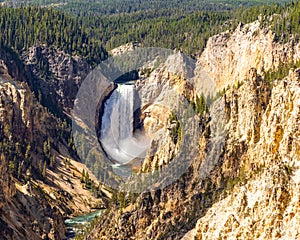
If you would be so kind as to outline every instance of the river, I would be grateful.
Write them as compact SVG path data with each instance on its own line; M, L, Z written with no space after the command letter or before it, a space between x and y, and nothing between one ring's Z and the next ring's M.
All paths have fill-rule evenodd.
M76 234L79 234L83 233L85 227L93 220L100 215L103 210L98 210L91 213L79 216L69 219L65 220L66 227L67 231L67 239L74 239Z

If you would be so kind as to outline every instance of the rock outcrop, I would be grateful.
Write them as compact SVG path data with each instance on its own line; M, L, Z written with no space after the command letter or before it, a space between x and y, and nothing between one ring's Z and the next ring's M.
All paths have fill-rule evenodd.
M212 37L208 41L206 47L197 62L197 66L199 70L205 72L216 84L218 88L222 88L242 80L250 68L255 68L260 75L269 70L275 69L280 65L292 61L300 60L300 44L294 40L292 40L285 44L276 43L274 40L274 35L270 29L261 27L261 21L257 20L255 22L243 25L241 24L232 32L228 31Z
M77 56L72 56L54 47L47 47L43 45L38 45L30 47L27 51L22 52L22 60L33 73L35 77L30 80L29 84L32 90L41 98L41 102L53 112L53 113L61 115L65 113L70 114L70 110L73 108L73 104L80 85L92 68L86 61Z
M157 69L145 80L137 82L137 90L139 94L141 102L143 127L152 140L152 143L147 156L143 164L142 171L153 170L158 167L168 163L177 153L181 145L181 129L182 127L179 119L177 119L180 110L179 108L189 101L194 98L195 93L191 82L190 82L193 76L194 62L182 54L179 52L170 56L164 65Z
M195 115L199 125L199 140L190 143L198 147L198 153L188 170L175 182L163 189L141 194L134 203L122 208L114 207L108 214L101 217L97 226L86 238L89 239L162 239L299 239L299 220L299 162L300 158L299 145L300 92L299 69L291 69L288 76L270 83L265 80L264 75L267 70L276 71L280 64L299 60L299 44L287 43L283 45L275 42L271 31L261 27L259 21L239 27L232 33L226 32L211 38L208 42L207 47L197 61L192 84L183 86L193 95L183 94L185 98L194 101L196 95L201 93L197 87L198 76L206 76L214 81L217 89L225 89L216 101L224 110L223 125L224 132L218 150L210 146L213 142L213 117L216 112L212 107L207 111ZM162 129L170 113L164 110L165 116L157 120L151 117L151 112L162 115L162 111L154 104L157 97L168 88L181 89L182 82L179 77L163 71L153 72L141 86L142 99L155 99L143 109L147 116L144 121L146 129L150 132L160 124ZM174 153L169 147L175 150L174 145L161 138L164 151L156 158L148 159L148 164L170 157L169 153ZM176 93L182 94L183 90Z
M289 76L282 80L274 83L271 94L266 106L259 111L260 101L255 101L256 107L251 110L251 117L244 112L242 107L235 114L232 107L229 111L239 117L229 124L244 129L243 133L238 131L240 142L236 138L235 143L246 145L247 149L244 153L240 162L239 173L236 184L226 197L213 205L204 217L200 218L195 228L183 239L222 239L226 238L231 239L298 239L299 235L297 219L299 212L299 139L300 130L299 126L300 110L299 100L300 96L300 86L299 69L291 70ZM224 162L223 171L231 169L232 164ZM246 126L253 117L259 120ZM241 103L244 98L238 97L236 102ZM241 87L238 92L246 93ZM244 136L247 132L252 134ZM260 113L259 117L254 113ZM234 96L233 92L229 94Z
M2 78L0 84L0 95L1 102L0 107L1 131L1 159L2 179L1 183L2 193L1 200L2 204L1 209L1 219L3 222L3 228L0 235L7 239L22 239L27 238L40 239L44 234L52 239L63 239L65 235L64 221L61 213L57 207L51 206L40 191L40 187L30 182L27 183L27 190L18 188L19 184L13 175L17 172L17 175L25 174L24 171L29 171L30 168L37 169L40 164L38 155L34 157L32 153L28 151L32 159L21 159L20 155L25 143L33 146L40 147L36 143L42 143L50 128L56 128L47 122L50 119L45 110L38 106L34 100L34 96L25 83L18 83L10 79L9 81ZM15 150L12 149L11 142L16 144ZM45 121L47 124L47 129L45 126ZM16 157L20 158L16 161Z
M33 93L28 84L35 76L26 65L24 65L13 51L1 48L0 53L0 182L0 239L66 239L66 234L64 219L70 216L91 211L92 208L102 207L104 203L85 188L81 181L83 168L87 173L88 171L84 165L73 160L68 145L69 128L67 122L62 120L50 113L48 109L42 106ZM97 186L99 181L90 173L90 178Z

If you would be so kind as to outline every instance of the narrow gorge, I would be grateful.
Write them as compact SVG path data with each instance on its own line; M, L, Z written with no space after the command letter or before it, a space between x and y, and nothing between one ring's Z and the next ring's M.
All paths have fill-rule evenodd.
M198 145L198 152L187 172L174 183L163 189L141 194L133 203L128 203L122 208L114 208L107 214L103 216L87 239L182 239L277 239L281 238L296 239L300 236L295 226L297 221L298 183L299 140L297 137L299 133L299 69L288 67L298 62L299 44L293 45L289 42L284 45L274 42L271 31L264 28L257 21L237 28L232 32L222 33L209 39L207 47L197 61L194 74L194 87L184 78L180 77L180 70L174 75L169 72L168 63L150 74L149 78L142 83L148 92L153 90L158 98L164 93L164 87L167 86L183 92L185 96L194 99L202 93L196 90L206 78L213 79L219 90L219 98L221 109L224 109L222 134L218 136L222 143L212 149L213 135L212 116L217 113L212 108L196 113L200 134L196 142L189 143ZM156 148L156 156L144 160L143 171L153 171L156 166L165 165L163 161L155 162L170 157L170 152L177 151L173 141ZM285 63L290 72L278 79L266 80L268 70L276 77L276 72L281 70L278 62ZM171 114L158 114L159 109L153 105L143 109L149 115L160 116L160 120L170 118ZM153 124L145 117L145 130ZM272 60L269 55L260 54L266 51L273 51ZM178 54L177 59L181 59L181 66L187 65ZM223 53L222 59L231 59L223 62L217 52ZM206 161L210 152L214 152L210 161ZM233 59L244 59L242 62ZM263 52L258 50L264 48Z
M300 1L271 0L267 3L260 1L177 1L166 0L150 1L95 1L67 0L62 3L48 0L40 4L36 1L25 1L20 7L17 2L0 1L0 138L0 240L12 240L121 239L150 240L281 239L300 240L300 24Z

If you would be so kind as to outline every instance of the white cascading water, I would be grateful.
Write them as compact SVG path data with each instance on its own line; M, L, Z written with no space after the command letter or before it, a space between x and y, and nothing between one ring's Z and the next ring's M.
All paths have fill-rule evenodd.
M104 113L102 117L101 126L101 130L100 139L102 146L107 154L114 160L121 164L125 164L129 162L133 159L139 157L144 157L145 153L149 146L148 139L144 136L134 136L133 132L134 130L133 123L134 125L134 100L135 92L134 85L118 85L118 87L112 94L109 99L105 102L104 109Z

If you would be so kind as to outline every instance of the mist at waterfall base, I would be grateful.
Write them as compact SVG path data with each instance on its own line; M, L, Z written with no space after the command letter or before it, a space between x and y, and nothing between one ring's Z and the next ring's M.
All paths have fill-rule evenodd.
M137 102L134 85L118 85L118 86L104 104L104 112L101 121L100 141L104 150L112 160L117 163L112 166L115 172L115 173L123 177L128 177L131 173L131 169L128 165L133 159L143 159L146 155L146 153L150 145L150 140L143 131L134 129L134 111L137 106Z

